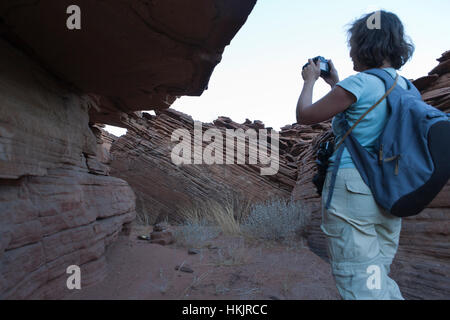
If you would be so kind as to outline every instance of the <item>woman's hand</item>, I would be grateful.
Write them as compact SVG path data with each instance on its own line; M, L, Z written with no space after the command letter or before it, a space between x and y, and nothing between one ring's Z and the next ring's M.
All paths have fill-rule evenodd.
M330 88L334 88L339 81L339 76L337 71L332 61L333 60L329 60L330 71L330 75L327 77L323 77L324 81L332 87Z
M309 63L302 71L302 76L305 82L310 82L314 83L319 79L321 71L320 70L320 61L317 61L317 63L314 63L312 59L308 59Z
M330 67L330 76L323 78L333 89L326 96L315 103L312 103L313 89L316 81L320 76L320 68L319 61L315 65L310 58L309 65L301 72L304 80L303 89L300 95L297 105L297 123L302 124L313 124L328 120L337 114L346 110L351 105L356 102L356 97L348 91L336 85L339 81L339 76L331 60L329 61Z

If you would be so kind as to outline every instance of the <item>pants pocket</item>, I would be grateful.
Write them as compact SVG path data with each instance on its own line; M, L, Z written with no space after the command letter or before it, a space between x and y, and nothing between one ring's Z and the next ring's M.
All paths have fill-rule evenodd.
M377 216L380 214L380 209L374 198L372 193L370 189L361 178L357 177L353 177L345 179L345 184L347 192L346 203L347 210L349 215L356 218L358 217Z
M327 249L329 257L333 262L338 263L347 262L355 257L353 238L351 231L351 226L345 223L341 223L337 224L322 224L321 228L327 237Z

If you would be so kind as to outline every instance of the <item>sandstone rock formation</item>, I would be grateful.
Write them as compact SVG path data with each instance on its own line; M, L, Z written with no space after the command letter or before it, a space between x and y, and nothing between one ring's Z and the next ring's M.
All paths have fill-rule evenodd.
M124 224L135 218L135 195L125 181L108 176L109 167L104 163L107 156L97 153L101 142L88 125L89 120L87 102L81 97L72 93L15 49L0 41L0 61L2 72L0 76L0 299L23 298L56 298L67 292L66 282L67 278L66 267L77 264L81 269L83 286L102 279L106 272L105 247L113 241Z
M298 160L298 179L291 196L292 200L297 201L301 200L309 205L311 212L311 226L308 232L307 242L310 249L321 257L327 259L325 238L320 228L321 218L321 198L318 194L312 180L317 171L316 156L320 142L329 141L334 137L331 131L331 123L324 123L323 127L315 126L315 130L311 126L303 125L304 126L296 125L298 129L298 135L302 136L305 133L310 142L305 147Z
M109 2L88 0L29 1L3 0L0 5L0 32L10 41L38 59L49 70L62 79L73 84L82 92L98 95L102 103L99 108L90 110L90 122L114 124L120 112L168 108L179 95L199 95L206 89L213 69L221 60L223 51L244 23L257 0L170 0L158 1L130 0ZM65 13L69 6L74 4L80 7L81 30L69 30L65 24L70 15Z
M106 2L89 0L31 1L4 0L0 4L0 150L0 299L21 298L58 298L66 292L66 268L73 264L81 266L82 286L99 281L105 274L105 247L112 242L124 225L135 218L135 194L126 182L109 175L111 158L108 151L113 138L101 130L103 124L120 125L133 118L134 110L165 109L180 95L200 95L206 88L213 69L220 61L223 50L246 20L257 0L203 0L194 2L185 0L154 1L132 0ZM74 3L81 8L81 30L69 30L66 26L66 9Z
M174 208L188 206L232 190L255 200L266 200L271 197L290 197L312 205L313 215L308 242L313 251L326 258L324 240L320 228L320 200L311 181L315 169L314 158L319 142L330 139L329 124L313 126L288 125L280 133L280 170L276 176L261 176L258 165L197 165L177 167L170 160L172 130L183 128L193 131L193 118L166 108L180 95L200 95L207 87L210 75L220 61L224 49L245 21L257 0L171 0L159 1L129 0L109 2L89 0L29 1L5 0L0 3L0 228L0 299L23 298L56 298L66 294L67 266L81 266L82 287L103 279L106 271L105 249L116 237L124 225L133 220L137 210L156 219L173 214ZM420 216L404 220L399 253L393 267L393 274L407 298L448 298L450 294L450 258L449 237L450 185L448 186ZM425 101L449 113L450 108L450 53L446 52L439 60L440 64L428 76L415 81ZM203 124L205 129L265 128L259 121L238 124L222 116L212 124ZM68 30L66 8L74 3L81 7L82 30ZM127 135L117 138L105 132L102 123L128 128ZM159 109L156 117L134 111Z
M248 157L245 165L238 164L224 165L193 164L177 166L172 162L171 151L178 142L171 142L171 134L178 129L187 129L192 137L191 143L194 144L194 120L189 116L171 109L163 111L159 111L155 117L147 113L126 122L134 124L128 126L128 133L114 141L111 148L113 159L111 164L112 170L111 174L125 180L131 185L137 196L137 211L144 216L149 217L151 223L167 217L175 218L178 209L191 207L200 202L212 199L220 200L224 196L231 196L237 194L250 201L264 201L273 197L288 198L295 184L297 167L294 157L288 153L290 144L294 143L295 138L290 132L280 133L280 150L279 171L276 175L262 176L260 170L261 164L255 165L249 164ZM203 132L209 129L217 129L225 137L225 129L265 129L264 124L258 121L248 121L243 124L239 124L226 117L221 117L212 123L202 123ZM294 150L299 153L300 144L296 143ZM203 147L207 146L208 142L203 142ZM251 149L246 149L247 157Z
M421 91L423 99L426 102L445 112L450 113L450 51L443 53L441 58L437 59L440 63L437 67L430 71L429 75L418 79L414 81L414 85Z
M403 219L399 250L392 267L392 275L399 285L405 298L416 299L448 299L450 292L450 182L424 212L417 216ZM292 199L305 201L311 205L313 211L311 224L308 236L308 243L313 252L327 260L326 245L323 233L320 229L321 217L321 204L311 180L315 172L315 155L319 143L331 138L331 133L318 130L315 135L314 140L303 152L299 166L298 180L292 194ZM450 52L448 51L438 60L440 63L428 76L418 79L414 83L423 95L423 99L428 103L446 112L450 112Z

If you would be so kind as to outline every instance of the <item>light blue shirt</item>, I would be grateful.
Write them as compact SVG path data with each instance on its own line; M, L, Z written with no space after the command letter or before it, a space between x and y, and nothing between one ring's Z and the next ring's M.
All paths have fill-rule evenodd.
M350 127L370 108L385 94L386 90L384 82L376 76L364 73L360 73L351 76L340 82L337 85L350 92L356 97L357 101L344 111L347 120ZM361 121L352 132L357 141L370 152L376 152L375 147L377 139L383 130L388 117L388 107L385 99ZM340 123L343 114L339 114L332 120L332 129L335 136L335 145L336 147L346 132ZM339 168L356 168L349 153L345 147ZM332 171L335 161L336 151L329 160L329 166L328 171ZM407 82L400 76L397 84L407 89ZM393 68L385 68L391 75L395 79L397 71Z

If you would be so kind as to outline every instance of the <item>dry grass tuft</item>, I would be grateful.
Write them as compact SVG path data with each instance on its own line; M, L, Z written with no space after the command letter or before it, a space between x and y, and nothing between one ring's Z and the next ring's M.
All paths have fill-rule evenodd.
M248 214L251 208L250 201L232 192L225 192L220 200L209 200L204 202L198 203L192 207L180 209L177 215L179 222L178 235L174 236L179 239L183 243L191 243L205 241L215 237L207 235L213 232L221 232L226 235L236 236L237 235L242 235L240 223ZM203 231L207 233L203 238L197 234ZM189 240L188 237L197 237L202 239L195 239Z
M293 202L281 199L276 199L268 202L254 205L249 214L243 222L241 226L243 231L249 236L259 240L282 242L287 244L293 241L304 233L310 218L310 210L301 202Z
M288 245L295 244L304 234L310 219L310 210L301 202L294 202L282 199L274 199L252 205L250 200L233 193L225 193L221 200L209 200L205 202L199 203L192 207L179 210L178 215L182 222L176 232L175 238L178 242L187 246L201 248L203 242L214 239L221 233L230 236L242 236L251 241L280 242Z

